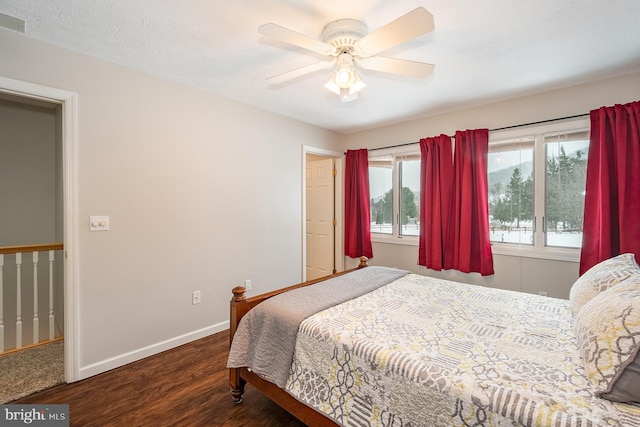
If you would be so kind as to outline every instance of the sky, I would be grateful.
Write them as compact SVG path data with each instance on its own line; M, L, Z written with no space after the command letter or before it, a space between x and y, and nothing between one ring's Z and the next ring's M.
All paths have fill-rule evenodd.
M370 197L373 199L377 199L382 196L392 188L393 173L391 168L380 168L377 167L369 169L370 191ZM403 186L409 187L412 191L417 192L419 191L420 168L420 160L416 160L412 161L403 162Z

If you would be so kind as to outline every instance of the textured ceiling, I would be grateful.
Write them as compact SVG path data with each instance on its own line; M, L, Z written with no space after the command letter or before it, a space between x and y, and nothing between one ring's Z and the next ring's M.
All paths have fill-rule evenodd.
M215 0L166 1L148 0L1 0L0 12L22 19L28 36L189 85L328 129L348 133L467 107L640 70L640 0L538 0L534 1L478 0L385 1L381 0ZM364 21L371 32L419 6L423 6L435 16L435 31L387 51L382 55L436 64L435 72L428 78L419 80L364 70L359 74L367 84L356 101L344 103L323 87L331 71L325 70L276 86L266 84L265 78L324 59L316 54L259 36L256 29L263 23L273 22L320 40L323 26L334 19L353 18Z

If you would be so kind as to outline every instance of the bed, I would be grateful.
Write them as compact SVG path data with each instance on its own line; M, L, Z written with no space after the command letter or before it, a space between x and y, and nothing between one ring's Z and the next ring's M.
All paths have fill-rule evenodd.
M573 285L569 301L431 278L392 268L366 266L365 258L358 269L247 299L241 286L232 290L229 368L232 399L240 404L247 381L308 425L447 426L640 426L640 269L630 253L606 261L588 271Z

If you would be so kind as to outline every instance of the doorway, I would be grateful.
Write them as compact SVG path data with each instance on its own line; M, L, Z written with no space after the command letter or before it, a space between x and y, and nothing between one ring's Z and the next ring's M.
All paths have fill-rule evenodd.
M304 147L303 156L303 255L302 281L311 280L344 270L342 252L342 171L342 154L308 147Z
M64 370L66 383L80 380L77 351L77 281L78 274L77 261L77 237L78 233L77 214L77 94L62 90L7 78L0 76L0 96L14 100L18 99L28 104L52 105L56 113L56 140L59 141L56 157L60 164L55 193L57 201L56 214L61 218L56 224L55 237L61 237L64 246L63 278L62 294L64 319L62 327L64 336Z

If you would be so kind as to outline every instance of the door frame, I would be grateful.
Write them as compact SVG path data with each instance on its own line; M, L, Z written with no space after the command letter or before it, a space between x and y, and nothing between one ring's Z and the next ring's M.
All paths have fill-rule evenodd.
M336 270L339 272L344 270L343 244L342 234L343 236L343 153L310 146L302 145L302 207L301 225L302 237L301 281L306 281L306 180L306 168L307 164L306 159L307 154L313 154L333 158L335 162L335 167L337 171L335 178L334 207L337 224L334 231L334 261Z
M77 94L72 92L27 82L12 79L0 76L0 92L7 93L17 96L41 100L61 105L62 122L61 136L63 167L62 175L63 187L63 212L64 276L64 360L65 381L69 383L80 379L79 371L78 302L78 293L77 289L78 279L78 235L77 168L78 123Z

